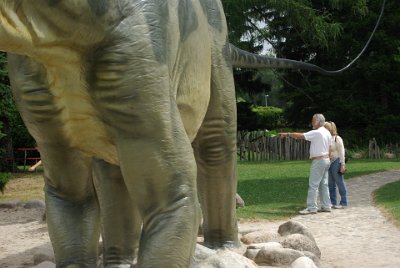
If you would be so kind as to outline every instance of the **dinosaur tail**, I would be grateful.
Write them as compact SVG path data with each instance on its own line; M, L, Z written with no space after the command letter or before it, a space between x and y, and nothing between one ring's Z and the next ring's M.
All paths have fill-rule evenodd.
M340 74L343 70L335 71L329 71L322 68L316 65L312 64L288 59L278 58L254 54L240 49L231 44L230 45L230 53L233 67L252 68L264 68L287 69L299 69L316 71L323 74L328 75Z
M373 36L377 29L383 15L386 0L383 0L381 9L380 14L373 30L369 38L364 47L357 57L352 60L348 65L339 70L332 71L326 70L316 65L308 63L292 60L280 58L276 58L254 54L248 52L240 49L230 44L229 45L230 54L232 62L233 67L254 68L265 68L288 69L297 69L310 70L318 72L325 75L334 75L342 73L346 70L357 61L366 50L368 46L371 41Z

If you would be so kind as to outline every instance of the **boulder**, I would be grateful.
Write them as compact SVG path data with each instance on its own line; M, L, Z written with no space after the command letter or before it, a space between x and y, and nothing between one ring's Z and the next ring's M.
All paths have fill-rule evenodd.
M315 255L314 253L307 251L303 251L303 254L307 257L311 259L315 264L317 267L321 267L321 262L320 258Z
M317 256L319 259L321 256L321 252L316 243L306 236L302 234L297 233L286 236L281 242L282 246L285 248L289 248L294 249L300 251L307 251L311 252Z
M294 221L289 221L279 226L278 233L282 236L287 236L293 234L300 234L304 235L314 242L315 244L316 242L313 236L309 230L302 224L298 222Z
M277 267L284 266L290 266L292 262L293 262L298 258L303 256L305 255L301 252L293 249L285 248L264 248L259 251L254 260L257 264L262 265L279 266Z
M193 258L192 256L192 261L190 267L193 268L197 267L199 263L200 263L211 256L217 253L215 252L217 251L208 248L202 245L198 244L196 244L195 252Z
M229 250L220 250L215 254L214 254L197 265L196 268L256 268L258 267L254 262L243 256Z
M240 239L245 244L263 243L272 242L278 242L280 239L281 238L279 234L275 232L269 231L255 231L257 232L252 232L242 236Z
M247 258L253 260L254 260L257 255L261 249L262 248L257 248L253 249L251 248L247 248L246 252L243 255Z
M280 243L276 242L269 242L267 243L262 243L252 244L248 246L245 253L244 252L244 256L252 260L254 260L254 259L260 250L264 248L272 248L270 249L277 248L283 248L283 247Z
M290 267L293 268L318 268L313 261L309 258L305 256L301 257L300 257L293 262Z
M271 248L281 248L283 247L281 243L277 242L268 242L266 243L261 243L251 244L246 248L250 249L254 249Z

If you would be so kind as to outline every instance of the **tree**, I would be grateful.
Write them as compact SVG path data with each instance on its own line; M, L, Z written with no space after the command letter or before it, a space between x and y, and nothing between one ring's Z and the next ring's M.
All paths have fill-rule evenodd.
M301 121L298 117L307 118L314 112L323 112L328 119L336 122L348 142L355 145L366 145L368 139L375 137L379 140L386 143L395 142L400 138L399 134L399 83L398 79L400 68L400 63L395 61L395 57L398 52L399 40L396 34L397 26L400 21L399 6L396 2L388 2L382 22L364 56L349 70L339 76L333 77L320 76L312 73L306 74L287 74L286 78L302 90L305 94L300 94L295 88L285 87L285 93L287 98L296 100L291 107L287 107L287 114L294 125ZM340 23L343 29L341 37L331 44L329 49L318 47L313 48L314 57L313 62L318 65L325 67L331 65L334 69L345 65L361 51L378 17L381 0L369 1L368 6L361 7L348 2L343 3L341 8L332 12L332 18Z
M14 152L14 148L23 147L34 147L34 141L28 132L16 108L10 87L10 83L8 78L7 61L6 53L0 52L0 156L1 160L0 165L0 171L6 171L15 172L17 164L15 160Z
M6 67L6 58L5 53L0 53L0 157L1 155L0 171L16 171L16 166L14 160L14 155L13 150L11 130L10 119L16 111L12 100L11 91L9 87L8 75Z
M399 83L397 78L399 74L400 43L396 32L400 17L399 4L394 1L389 1L381 24L364 56L348 71L337 77L328 77L305 71L283 71L275 72L283 83L280 96L288 120L291 126L299 128L307 127L312 113L323 112L329 120L335 121L344 134L355 133L352 138L349 134L347 140L353 139L354 143L365 143L364 139L375 137L386 142L398 141L399 106ZM381 0L364 1L366 0L349 1L345 0L311 1L238 1L224 0L224 4L227 11L228 24L231 29L230 37L232 42L241 47L241 36L251 36L245 42L253 42L256 48L264 41L268 42L274 50L277 56L313 63L328 69L339 69L355 58L366 42L376 22L380 10ZM363 133L362 139L358 133Z
M280 51L286 40L288 40L287 35L293 35L293 32L302 39L304 38L303 44L317 42L327 46L331 40L334 40L340 31L339 25L330 21L329 16L322 14L317 14L310 5L301 1L284 0L280 1L259 1L255 0L251 1L242 1L224 0L223 2L228 23L230 41L235 45L241 48L254 53L271 54L271 50L281 56L296 59L303 59L297 55L283 55ZM253 104L258 104L263 103L265 94L269 94L277 104L283 104L282 100L277 100L277 92L281 86L281 73L271 70L263 71L240 69L234 71L237 92L239 96L249 101ZM270 48L270 53L264 48ZM305 37L303 33L308 33ZM270 94L273 90L274 94Z

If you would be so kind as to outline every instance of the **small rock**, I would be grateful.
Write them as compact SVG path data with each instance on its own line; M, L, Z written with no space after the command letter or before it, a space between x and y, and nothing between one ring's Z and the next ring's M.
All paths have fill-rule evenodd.
M351 157L354 159L361 159L362 158L362 154L360 153L353 153Z
M236 208L241 207L245 207L245 203L244 201L239 194L236 194Z
M37 265L46 261L54 262L54 254L53 249L49 243L45 245L34 249L33 254L33 262L36 266Z
M291 268L318 268L313 261L309 258L305 256L301 257L300 257L294 261L291 265Z
M17 207L18 207L18 206L21 202L18 200L13 200L11 201L6 201L0 202L0 208L9 209L13 209Z
M23 206L25 209L40 208L45 208L45 204L44 201L40 200L33 200L28 202Z
M43 262L31 268L54 268L57 266L53 263L48 261L44 261L46 262Z

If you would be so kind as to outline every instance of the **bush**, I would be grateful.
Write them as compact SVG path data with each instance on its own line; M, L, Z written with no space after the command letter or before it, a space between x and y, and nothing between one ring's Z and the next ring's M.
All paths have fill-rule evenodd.
M279 108L271 106L267 107L261 106L254 106L249 103L244 102L237 103L238 125L238 130L246 130L250 131L262 129L262 130L269 129L275 129L283 125L284 121L283 116L283 110Z
M9 181L11 178L11 174L9 173L0 173L0 190L3 194L4 192L4 190L6 185Z
M283 110L280 108L270 106L266 107L262 106L254 106L250 109L256 114L256 122L258 126L258 129L263 129L267 128L270 129L274 129L282 125L284 120L283 119Z

